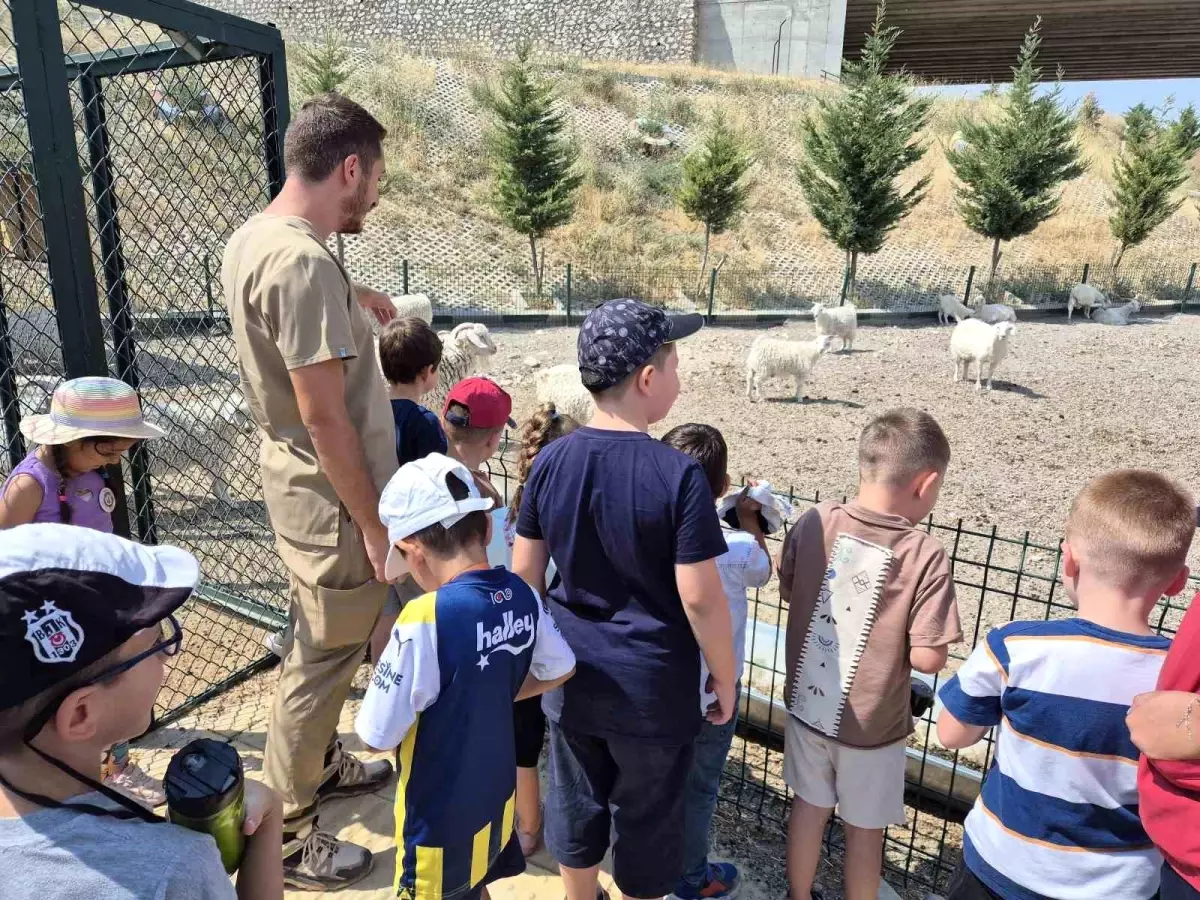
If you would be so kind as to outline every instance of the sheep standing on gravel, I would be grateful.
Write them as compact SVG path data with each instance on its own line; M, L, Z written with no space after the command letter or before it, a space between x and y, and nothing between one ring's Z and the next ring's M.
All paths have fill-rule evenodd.
M960 302L955 295L940 295L938 317L939 324L948 324L950 318L954 318L956 323L973 316L974 310Z
M955 364L955 383L967 377L970 364L974 362L976 366L977 390L982 390L983 371L987 367L987 389L991 390L994 371L1007 354L1009 341L1017 326L1010 322L988 324L976 319L969 319L956 325L951 337L950 352Z
M811 309L817 336L838 337L841 342L839 353L852 350L857 328L857 308L851 304L837 307L828 307L818 302Z
M568 416L580 423L589 422L595 411L595 404L592 394L582 384L578 365L569 363L551 367L537 372L535 377L536 397L539 404L550 402L554 404L558 412Z
M1089 284L1077 284L1071 290L1068 301L1068 320L1070 320L1074 309L1078 308L1082 310L1085 317L1091 318L1093 307L1107 308L1109 304L1107 297L1099 290Z
M1106 325L1123 326L1128 325L1132 317L1138 313L1141 307L1140 303L1136 298L1119 307L1098 309L1092 318L1095 322Z
M976 308L975 316L979 321L989 324L996 324L1002 322L1016 323L1017 319L1016 312L1010 305L998 304L983 304Z
M424 321L428 325L432 325L433 315L432 303L426 294L409 294L389 297L396 312L396 318L416 317Z
M428 408L440 412L451 388L460 381L483 371L485 359L494 355L498 351L485 324L479 323L461 323L448 332L438 332L443 344L442 358L438 368L438 383L429 398Z
M819 358L829 349L832 338L828 335L821 335L812 341L795 341L763 335L752 344L746 362L746 384L747 396L753 401L761 398L760 381L765 378L776 377L793 377L795 381L795 399L801 402L804 398L804 387L806 379Z

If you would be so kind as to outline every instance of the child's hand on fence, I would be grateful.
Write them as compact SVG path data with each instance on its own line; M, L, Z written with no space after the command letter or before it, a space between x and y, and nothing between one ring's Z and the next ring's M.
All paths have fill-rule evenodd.
M1188 692L1172 691L1159 691L1137 695L1134 699L1126 720L1134 744L1148 758L1161 760L1187 760L1200 758L1200 696Z

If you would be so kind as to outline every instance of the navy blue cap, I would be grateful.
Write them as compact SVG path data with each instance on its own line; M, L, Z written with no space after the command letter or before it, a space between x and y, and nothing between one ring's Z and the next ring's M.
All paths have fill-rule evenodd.
M617 385L647 362L662 345L693 335L703 327L703 317L698 314L668 316L662 310L634 299L623 298L609 301L591 311L584 320L577 341L578 362L582 384L593 391L602 391Z

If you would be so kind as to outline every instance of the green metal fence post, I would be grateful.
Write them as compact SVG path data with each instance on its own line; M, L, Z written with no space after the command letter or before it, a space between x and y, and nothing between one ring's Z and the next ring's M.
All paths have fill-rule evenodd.
M845 305L850 279L850 268L847 266L844 273L843 283L841 289L839 305Z
M971 292L976 271L976 268L973 264L969 269L963 301L965 305L970 305Z
M1090 271L1090 263L1085 263L1084 266L1081 280L1083 284L1087 284Z
M707 315L707 322L711 324L713 317L715 293L718 271L715 267L711 270L710 279Z
M1193 290L1197 271L1197 263L1191 263L1190 270L1186 286L1185 286L1180 306L1180 311L1183 312Z
M567 262L566 267L565 300L566 322L569 327L571 325L572 309L572 264Z
M409 295L409 263L406 257L402 262L402 291L404 295Z

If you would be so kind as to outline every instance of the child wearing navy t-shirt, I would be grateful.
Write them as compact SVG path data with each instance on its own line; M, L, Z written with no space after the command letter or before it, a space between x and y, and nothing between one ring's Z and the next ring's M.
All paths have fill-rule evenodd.
M545 815L545 842L561 868L568 900L594 900L599 867L614 832L613 879L627 897L656 897L671 893L684 867L684 791L700 722L696 714L701 651L711 672L716 699L707 718L720 725L732 717L736 677L730 614L715 560L727 550L705 472L695 460L647 435L648 426L665 418L680 390L675 342L700 330L702 316L669 317L635 299L608 302L588 314L577 340L581 381L595 397L597 410L591 422L541 451L526 484L518 520L512 567L527 582L542 592L549 558L557 561L559 576L547 594L554 617L578 661L575 678L544 697L544 708L550 723L549 785Z

